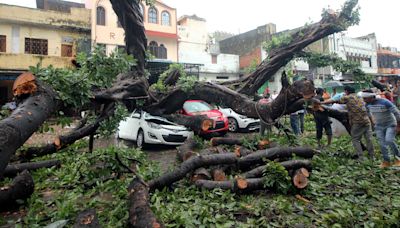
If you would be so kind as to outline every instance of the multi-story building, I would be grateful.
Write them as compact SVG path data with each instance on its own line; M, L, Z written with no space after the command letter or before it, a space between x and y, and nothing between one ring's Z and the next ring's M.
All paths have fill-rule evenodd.
M396 48L388 47L383 47L379 44L377 52L378 60L378 74L382 76L399 75L400 75L400 53Z
M199 68L198 72L199 80L210 81L224 81L239 79L239 55L224 54L219 51L219 46L214 40L209 37L207 27L206 20L195 15L189 16L186 15L181 17L178 21L179 49L179 62L184 63L184 65L191 64L198 64Z
M366 73L374 75L378 73L377 52L377 42L376 37L374 33L364 36L356 38L347 37L343 35L339 34L333 34L328 37L329 41L329 53L336 53L340 57L345 60L351 61L359 63L362 70ZM327 74L332 75L334 79L339 80L353 80L352 75L343 75L342 72L338 72L334 71L330 66L325 72Z
M230 37L219 42L220 49L222 53L232 54L239 55L240 69L244 73L245 69L255 64L260 64L267 56L267 52L263 48L264 42L271 40L273 36L283 34L290 31L283 31L276 34L276 24L270 23L265 25L257 27L256 29L237 35ZM283 69L281 69L268 81L259 89L258 93L262 93L267 89L272 93L279 93L282 87L280 80ZM298 74L306 74L308 71L308 65L303 61L297 60L289 63L290 67Z
M148 41L148 49L156 59L177 62L178 60L177 42L178 38L177 33L177 22L176 9L166 5L161 1L155 1L152 6L148 6L140 2L141 12L143 14L145 31ZM124 38L125 38L124 30L121 26L109 0L86 0L86 8L92 9L91 22L92 43L95 44L105 46L107 53L111 53L117 48L124 48L125 44Z
M46 4L39 5L44 9L38 9L2 4L0 4L0 104L4 103L12 98L12 86L13 82L18 75L24 71L28 70L30 66L34 66L39 63L43 66L47 66L51 65L62 68L69 67L73 67L72 61L79 48L86 40L90 42L90 11L84 8L84 4L79 8L69 6L61 7L58 12L56 7L51 10L46 10ZM41 0L44 3L50 2L54 5L58 2L54 0L46 1Z

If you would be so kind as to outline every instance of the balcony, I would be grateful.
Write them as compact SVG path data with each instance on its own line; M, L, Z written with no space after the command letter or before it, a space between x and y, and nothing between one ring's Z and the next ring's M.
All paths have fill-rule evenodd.
M47 66L52 65L56 68L70 68L74 67L70 61L74 58L69 57L49 56L40 55L24 54L18 54L0 53L0 70L28 70L30 66L36 66L40 61L43 67Z

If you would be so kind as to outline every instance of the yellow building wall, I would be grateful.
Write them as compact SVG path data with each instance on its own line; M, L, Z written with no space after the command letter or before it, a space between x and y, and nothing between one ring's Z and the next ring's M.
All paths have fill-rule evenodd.
M118 27L117 23L118 19L109 0L100 0L97 4L97 0L88 0L86 4L88 8L92 8L91 23L92 21L92 38L94 43L105 44L108 46L112 46L112 48L107 47L107 52L118 45L125 46L125 34L123 29ZM156 1L154 5L158 12L158 24L147 23L147 14L149 6L142 4L144 7L144 25L146 30L173 34L177 34L176 13L176 9L168 7L161 3ZM154 37L147 37L149 42L153 40L160 44L164 44L168 51L168 60L174 61L178 61L177 44L177 39L172 38ZM105 26L97 25L96 22L96 9L99 5L105 9L106 18L106 22ZM165 10L170 13L171 25L169 26L161 26L161 13Z
M71 61L72 57L61 57L62 37L69 37L75 40L90 37L90 11L86 9L71 8L71 14L59 12L4 5L0 4L0 35L6 35L6 53L0 53L0 69L15 70L26 70L40 62L44 67L50 65L61 68L66 67L72 67ZM48 55L41 55L25 54L25 38L29 38L44 39L48 40ZM13 26L19 28L19 45L17 52L12 53L13 40L12 37L12 30ZM76 44L74 41L73 46L73 55L76 54ZM74 22L76 22L76 26L73 30ZM76 28L80 28L81 32Z

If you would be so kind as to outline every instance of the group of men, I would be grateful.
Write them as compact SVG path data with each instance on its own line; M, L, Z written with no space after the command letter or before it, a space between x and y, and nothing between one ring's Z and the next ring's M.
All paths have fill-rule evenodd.
M397 126L400 122L400 113L398 109L392 102L387 99L377 97L376 93L371 90L365 90L357 94L354 88L350 86L344 86L344 93L338 93L331 97L327 94L326 90L317 87L315 99L320 102L313 102L313 113L316 126L316 137L318 142L318 146L322 147L321 141L324 130L327 137L327 144L330 145L332 141L332 133L331 121L329 117L323 109L321 103L326 105L337 103L342 104L349 114L349 121L351 128L351 133L352 143L355 149L357 158L361 161L364 157L361 141L362 137L365 138L368 155L371 160L374 156L374 147L372 141L373 137L372 130L374 130L383 156L383 161L380 165L381 169L391 166L400 166L400 152L395 140L397 132ZM290 121L293 132L297 135L304 133L304 109L290 115ZM270 125L261 123L260 133L263 135L266 128L270 131ZM272 100L268 92L260 102L267 103ZM394 160L390 159L389 150L394 154Z
M362 137L365 137L369 157L373 159L374 153L374 148L372 142L372 129L374 129L383 157L383 161L379 167L384 168L391 166L400 166L400 152L395 140L397 126L400 121L400 113L397 107L390 101L384 98L378 98L375 92L371 90L365 90L356 95L355 89L350 86L344 86L344 95L333 97L327 100L323 100L323 89L317 89L317 98L324 104L340 103L345 105L349 115L349 120L351 128L351 132L352 143L355 149L358 158L363 160L363 150L361 144ZM322 110L314 110L314 114L317 131L317 137L319 144L322 137L322 129L324 129L328 138L328 146L332 141L332 130L330 126L330 122L328 117L324 115ZM390 149L394 155L394 160L392 161L389 154Z

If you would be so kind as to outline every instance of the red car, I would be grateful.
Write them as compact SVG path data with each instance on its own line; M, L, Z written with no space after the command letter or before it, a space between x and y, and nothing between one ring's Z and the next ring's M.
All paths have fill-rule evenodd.
M229 126L227 117L224 116L223 113L213 107L207 103L201 100L188 100L183 104L182 114L189 116L200 115L207 115L207 117L214 120L214 122L215 126L201 133L202 134L218 133L222 135L226 134L228 132Z

